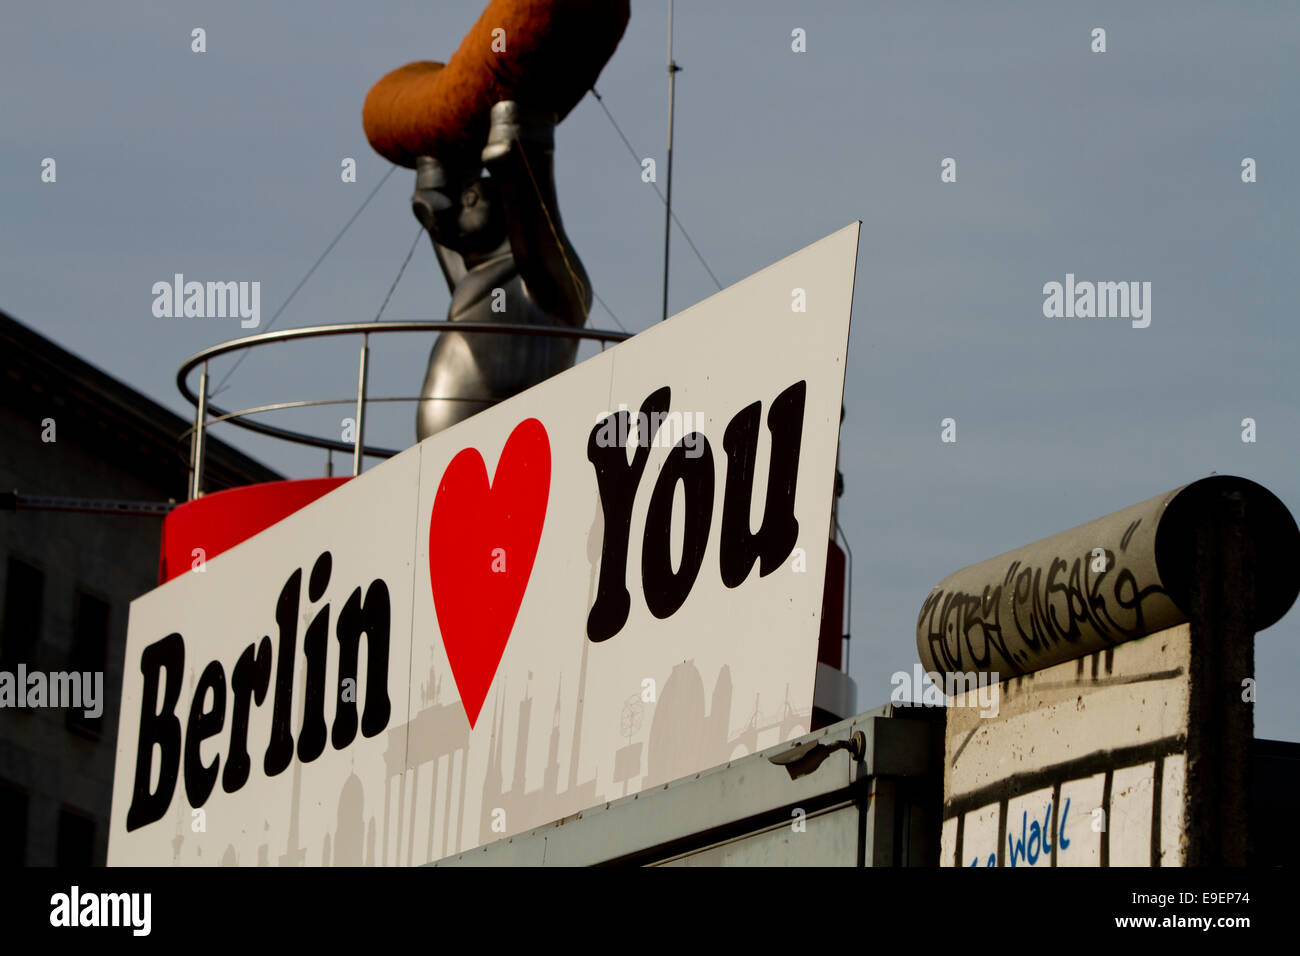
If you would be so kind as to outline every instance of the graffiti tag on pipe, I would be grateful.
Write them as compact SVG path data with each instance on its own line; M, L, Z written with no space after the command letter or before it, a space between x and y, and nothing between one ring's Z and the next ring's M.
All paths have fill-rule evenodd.
M1039 564L1010 558L999 584L985 586L979 593L938 587L924 601L918 620L918 634L923 651L929 650L929 666L942 671L987 670L1009 675L1028 672L1076 654L1060 654L1058 645L1088 643L1078 653L1093 652L1098 637L1107 646L1151 632L1153 625L1166 626L1168 602L1161 602L1158 612L1161 621L1153 622L1144 607L1153 596L1167 594L1156 579L1144 581L1132 564L1125 561L1125 551L1142 522L1140 517L1129 524L1112 549L1102 546L1071 557L1055 556Z

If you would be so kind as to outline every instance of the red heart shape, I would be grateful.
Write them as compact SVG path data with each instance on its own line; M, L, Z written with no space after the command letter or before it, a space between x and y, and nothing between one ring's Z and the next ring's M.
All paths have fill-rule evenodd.
M432 507L429 542L429 572L435 611L452 672L472 729L475 724L513 629L534 563L547 508L551 464L548 434L540 421L531 418L521 422L510 434L498 462L494 481L489 484L485 463L477 449L465 448L447 465Z

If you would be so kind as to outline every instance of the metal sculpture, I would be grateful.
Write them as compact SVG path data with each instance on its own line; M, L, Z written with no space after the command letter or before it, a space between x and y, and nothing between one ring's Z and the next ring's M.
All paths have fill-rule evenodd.
M583 327L593 301L589 279L560 222L552 171L554 115L527 111L513 101L502 101L492 108L488 139L481 159L490 176L481 176L481 167L456 167L427 156L419 157L412 210L426 229L452 296L448 316L452 320ZM442 334L432 349L417 419L417 437L421 440L573 365L576 354L576 340L526 336L505 339L450 332Z
M559 216L553 170L554 128L591 87L621 37L628 19L628 0L493 0L446 65L426 61L409 64L385 76L369 91L362 120L373 148L390 160L417 170L411 209L428 232L451 295L448 319L468 322L583 327L592 303L591 284ZM491 336L446 331L433 345L416 420L420 441L573 365L577 340L543 336Z

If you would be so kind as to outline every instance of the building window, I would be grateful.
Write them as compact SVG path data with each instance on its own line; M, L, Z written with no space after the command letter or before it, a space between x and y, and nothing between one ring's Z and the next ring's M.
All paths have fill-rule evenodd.
M10 557L8 561L4 606L3 628L0 632L0 669L12 670L19 662L34 666L32 655L39 640L43 606L44 572L18 558Z
M0 779L0 867L22 867L25 862L28 809L28 795L23 789Z
M76 593L75 621L72 646L69 658L69 668L75 675L103 673L106 665L109 634L110 606L106 601L82 591ZM97 717L86 717L85 712L89 707L89 701L82 700L83 707L71 708L67 711L67 726L71 729L96 737L102 733L103 718L102 711L105 701L100 700L101 715ZM105 684L101 678L101 690Z
M93 820L76 810L64 806L60 812L58 830L57 863L58 867L88 867L93 865L94 853L95 824Z

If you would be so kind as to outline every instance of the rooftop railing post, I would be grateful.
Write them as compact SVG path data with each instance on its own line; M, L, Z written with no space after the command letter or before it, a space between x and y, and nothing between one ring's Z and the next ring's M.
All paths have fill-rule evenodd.
M368 360L368 332L363 334L363 340L360 356L354 455L353 476L361 474L364 453L365 405L367 382Z
M207 409L208 377L208 364L205 360L202 366L195 424L192 445L191 473L192 479L189 496L189 500L194 500L201 496L204 459L204 445Z
M197 402L196 405L196 422L188 431L190 436L190 447L185 494L187 500L192 500L196 467L196 446L198 430L197 415Z

